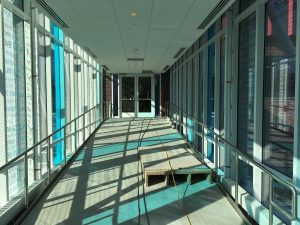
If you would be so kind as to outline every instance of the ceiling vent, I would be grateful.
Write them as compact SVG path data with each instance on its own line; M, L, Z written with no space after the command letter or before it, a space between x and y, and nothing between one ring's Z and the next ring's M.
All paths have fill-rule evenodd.
M108 71L109 69L106 65L102 65L103 68Z
M85 50L94 58L98 58L96 54L88 47L84 47Z
M204 29L221 10L230 0L221 0L217 5L210 13L206 18L200 25L198 28L199 29Z
M127 58L128 61L144 61L144 58Z
M142 73L153 73L153 71L151 70L142 70Z
M69 27L61 18L44 0L36 0L44 9L47 12L56 20L58 24L60 24L62 28L69 28Z
M175 59L179 57L180 55L186 48L180 48L177 52L173 57Z
M169 65L166 65L163 70L167 70L169 67Z

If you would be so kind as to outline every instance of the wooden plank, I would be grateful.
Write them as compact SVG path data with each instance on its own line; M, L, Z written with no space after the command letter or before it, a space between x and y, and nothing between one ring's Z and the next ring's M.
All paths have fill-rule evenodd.
M171 170L167 157L167 156L163 148L163 145L160 144L152 146L140 147L138 149L140 156L141 161L143 170L144 171L145 183L146 187L150 186L149 185L149 176L165 176L164 183L165 181L165 185L168 185L169 179L169 174Z

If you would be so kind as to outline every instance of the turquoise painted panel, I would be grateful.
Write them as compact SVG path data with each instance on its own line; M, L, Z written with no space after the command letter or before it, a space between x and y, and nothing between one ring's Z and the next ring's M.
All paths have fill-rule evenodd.
M132 150L137 149L139 145L139 141L137 140L135 141L130 141L126 143L128 144L122 143L114 144L101 146L93 149L93 157L97 157L107 155L109 154L122 152L126 150ZM162 143L166 143L179 140L182 139L179 133L174 133L172 134L171 134L159 136L159 138L155 137L148 138L144 138L140 145L141 146L149 146L156 145ZM77 160L82 160L80 154L77 158Z
M184 183L177 185L176 188L174 186L168 187L161 191L147 195L146 195L145 199L147 207L147 211L150 212L158 209L168 205L182 199L186 198L202 191L215 185L216 184L211 184L205 180L191 185ZM112 220L111 218L113 214L117 215L117 220L118 224L131 220L139 216L139 210L138 206L140 205L140 213L141 215L145 214L145 210L144 203L143 199L138 199L128 202L124 203L120 203L118 208L108 210L84 219L82 222L83 225L87 224L112 225Z

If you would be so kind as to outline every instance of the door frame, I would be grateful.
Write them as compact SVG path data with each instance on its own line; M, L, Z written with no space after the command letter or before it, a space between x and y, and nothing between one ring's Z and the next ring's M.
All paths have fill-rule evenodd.
M119 93L119 114L120 118L133 117L154 117L155 115L155 83L154 74L125 74L123 75L119 75L120 84L119 87L118 91ZM151 112L144 113L139 113L138 110L139 106L138 95L139 97L138 88L138 78L141 77L151 77ZM135 85L134 90L134 114L126 113L128 115L124 115L124 113L122 113L122 78L124 77L134 77L134 81Z

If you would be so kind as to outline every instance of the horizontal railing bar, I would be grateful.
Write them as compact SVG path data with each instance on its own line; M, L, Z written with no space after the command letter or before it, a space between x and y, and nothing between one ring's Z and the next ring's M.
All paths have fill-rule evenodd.
M10 160L0 167L0 172L10 165L11 164L23 157L29 152L33 150L38 146L42 144L42 143L47 141L54 135L60 131L64 129L66 129L64 128L80 118L81 117L88 113L92 110L99 107L101 105L107 103L111 104L110 102L106 101L102 101L102 102L98 104L92 108L75 118L66 124L62 127L57 130L40 141L38 142L34 145L29 148L28 149L17 156Z
M258 168L263 172L271 177L276 181L280 183L292 191L294 201L293 199L292 215L290 215L285 211L283 210L278 206L280 209L277 210L282 211L285 215L289 215L288 218L292 218L294 220L296 217L296 207L297 207L295 202L297 195L298 192L300 192L292 183L286 180L279 177L264 166L253 159L249 157L249 156L242 152L234 145L219 134L218 134L213 130L206 125L200 122L196 119L190 114L183 110L173 103L169 102L170 103L174 106L178 112L181 112L179 114L183 116L185 115L186 117L186 121L187 121L189 117L191 119L199 125L211 132L218 138L219 138L219 142L223 142L223 144L229 145L230 148L235 151L237 155L242 157L243 158L249 162L247 163L251 163ZM180 122L179 123L180 119L176 119L176 123L177 125L177 120L180 126L189 126L187 122ZM169 117L172 122L174 121L174 114L173 117ZM195 131L195 127L190 127L188 128L194 131ZM196 132L197 135L202 137L204 137L202 135L198 135L200 133Z

